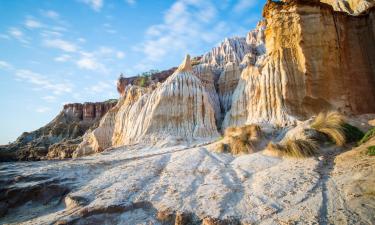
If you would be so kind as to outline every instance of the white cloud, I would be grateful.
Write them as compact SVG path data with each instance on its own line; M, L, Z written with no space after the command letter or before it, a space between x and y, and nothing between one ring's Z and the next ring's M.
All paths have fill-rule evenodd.
M86 39L82 38L78 38L77 40L82 43L85 43L86 41Z
M47 17L51 19L57 19L59 18L59 14L56 12L52 10L46 10L48 11L43 11L43 15L46 17Z
M55 58L54 59L55 61L60 62L65 62L69 60L70 58L71 60L71 56L66 54L64 54Z
M8 34L19 41L25 44L28 43L28 42L24 36L24 34L20 29L13 27L12 27L8 30Z
M58 38L62 36L62 33L56 31L44 30L40 32L40 35L45 38Z
M91 92L98 93L102 93L106 91L108 91L114 88L114 86L113 85L108 83L109 82L99 81L98 83L90 87L86 88L85 87L86 91Z
M0 69L9 70L13 69L13 66L9 63L5 61L0 61Z
M255 6L258 2L258 0L238 0L238 1L233 8L234 11L238 13L241 12L245 11L246 10Z
M134 0L125 0L126 3L130 5L133 5L137 2Z
M226 23L220 21L218 10L216 5L217 3L211 0L200 1L196 0L177 0L165 14L163 23L154 25L148 28L146 32L146 39L142 44L135 47L134 49L142 52L146 55L146 60L155 62L160 61L167 55L185 53L189 52L193 49L201 49L201 46L218 42L227 31L229 28Z
M98 62L95 58L89 57L82 57L81 59L76 62L77 66L82 69L94 71L102 73L108 73L108 69L102 63Z
M41 113L45 113L51 111L51 108L47 107L38 107L37 109L36 107L36 112Z
M40 28L44 26L38 21L34 19L30 18L28 18L27 20L26 18L25 25L26 27L30 29Z
M116 34L117 32L117 30L113 29L113 26L111 24L107 23L105 23L104 25L103 23L104 31L110 34Z
M65 93L69 93L72 92L72 84L69 82L58 82L49 80L49 79L42 75L29 70L23 70L25 69L21 70L17 70L15 75L18 81L25 82L34 85L35 89L38 90L47 90L52 92L53 94L58 95Z
M49 40L44 40L44 45L48 47L55 48L62 50L66 52L76 52L77 50L77 49L76 45L70 42L60 39L47 39Z
M93 10L97 11L101 11L100 10L103 6L103 0L80 0L84 3L90 6Z
M123 52L119 51L116 53L116 57L119 59L123 59L125 55Z
M54 96L48 95L50 96L46 96L42 97L42 99L48 102L54 102L56 100L56 96Z

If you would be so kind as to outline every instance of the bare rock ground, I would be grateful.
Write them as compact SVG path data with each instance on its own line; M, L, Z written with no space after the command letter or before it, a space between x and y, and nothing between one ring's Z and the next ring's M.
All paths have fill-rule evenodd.
M262 152L238 157L210 152L205 146L189 147L181 145L176 147L156 148L137 146L116 149L91 156L73 160L55 161L4 163L0 164L0 180L1 184L0 205L0 224L202 224L269 224L374 224L374 191L374 158L370 158L357 149L340 155L339 149L327 149L325 154L319 158L301 159L281 159L263 155ZM356 158L350 154L363 154Z

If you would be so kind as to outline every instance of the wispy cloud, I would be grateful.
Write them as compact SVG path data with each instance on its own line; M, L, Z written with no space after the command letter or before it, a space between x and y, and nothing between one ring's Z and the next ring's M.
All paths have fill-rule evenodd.
M105 23L104 25L103 23L104 31L110 34L116 34L118 31L114 29L112 25L108 23Z
M12 27L8 30L8 34L12 37L24 44L26 44L30 42L25 38L24 33L18 28Z
M45 17L52 19L59 19L60 16L59 15L56 11L50 10L43 10L42 13Z
M233 9L236 13L243 12L249 9L250 8L254 7L258 2L258 0L238 0L238 1L233 8Z
M23 69L21 70L17 70L15 74L16 77L18 81L25 82L34 85L35 89L38 90L47 90L52 92L53 94L58 95L65 93L69 93L72 92L72 84L69 82L60 82L53 81L42 75L38 73L28 70Z
M51 108L43 106L41 107L36 108L36 112L41 113L45 113L51 111Z
M125 55L122 51L118 51L116 54L116 56L118 59L122 59L126 56Z
M46 39L48 40L44 40L44 45L48 47L55 48L62 50L66 52L76 52L77 50L77 46L75 44L65 40L59 39Z
M0 69L9 70L13 69L13 66L9 63L5 61L1 61L0 59Z
M98 11L100 11L103 6L103 0L82 0L80 1L90 6L93 10Z
M25 22L25 26L30 29L41 28L43 27L43 24L36 20L32 18L27 18Z
M156 62L162 60L167 54L179 52L182 53L198 47L199 45L218 42L221 38L222 34L227 32L229 28L225 22L221 21L220 22L218 8L212 0L199 1L195 0L178 0L166 11L163 23L154 25L148 28L146 32L146 39L142 44L135 47L134 50L143 52L145 55L147 60Z
M64 54L59 56L53 59L56 61L59 62L65 62L69 60L70 58L71 60L71 56L66 54Z
M125 0L126 3L130 5L132 5L136 4L136 0Z
M55 102L56 100L56 96L48 95L49 96L45 96L41 98L47 102Z
M114 85L108 82L102 81L100 81L94 85L91 86L87 88L85 88L85 90L90 92L93 93L102 93L106 91L109 91L115 87Z
M105 65L101 63L96 59L92 57L81 57L76 63L79 68L87 70L94 71L107 74L108 72L108 70Z

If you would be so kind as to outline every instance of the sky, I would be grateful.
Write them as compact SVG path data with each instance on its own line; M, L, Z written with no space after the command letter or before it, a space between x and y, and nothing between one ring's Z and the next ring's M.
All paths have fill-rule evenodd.
M265 0L37 0L0 0L0 144L6 144L16 139L22 132L35 130L49 122L61 111L63 104L74 102L96 102L119 97L114 84L121 73L128 77L153 69L164 70L180 64L185 54L197 56L209 51L227 37L238 36L245 36L247 32L253 29L261 18L261 13Z

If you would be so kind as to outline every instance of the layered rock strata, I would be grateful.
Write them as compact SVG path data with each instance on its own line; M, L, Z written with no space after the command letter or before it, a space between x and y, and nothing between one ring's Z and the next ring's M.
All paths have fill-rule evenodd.
M98 124L99 121L108 110L116 104L117 100L111 100L106 102L92 103L86 103L82 104L76 103L64 105L63 109L56 118L44 127L32 132L25 132L14 142L8 145L0 146L0 161L25 160L34 160L58 158L70 158L75 149L82 140L82 136L87 130L95 128Z
M171 76L163 83L158 85L155 90L139 91L139 87L129 86L128 92L124 95L115 108L108 113L102 120L98 128L92 132L85 135L84 140L76 150L75 156L79 156L101 151L106 148L139 143L156 144L160 141L193 141L199 139L210 139L218 137L218 133L215 121L215 110L213 104L214 100L206 90L205 85L194 75L189 56L187 56L185 60L172 76ZM204 79L210 79L206 73Z
M242 73L242 84L237 87L236 96L232 104L232 110L228 114L224 123L228 126L241 123L263 122L282 126L293 123L297 120L305 119L319 112L329 110L337 110L346 114L359 114L375 112L375 49L374 40L375 24L374 9L362 16L351 16L345 13L334 11L331 6L315 1L293 0L295 1L277 2L269 1L265 7L264 14L267 25L265 33L266 55L258 65L258 69L250 67Z

